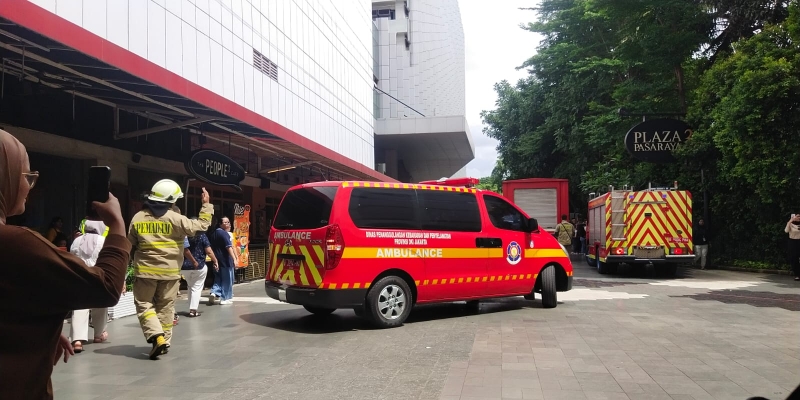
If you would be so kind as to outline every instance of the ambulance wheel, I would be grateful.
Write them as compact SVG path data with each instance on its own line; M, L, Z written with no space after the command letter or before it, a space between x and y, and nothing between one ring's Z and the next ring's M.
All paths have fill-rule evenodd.
M309 312L316 315L328 315L332 313L337 309L333 308L326 308L304 305L303 307Z
M381 279L372 286L367 296L366 307L366 313L368 318L379 328L391 328L401 326L410 313L412 304L411 291L406 281L399 277L395 276L388 276Z
M468 312L473 313L478 313L480 310L480 302L481 301L477 300L466 301L466 307Z
M554 266L548 266L540 272L541 286L542 306L545 308L555 308L557 305L557 292L555 268Z

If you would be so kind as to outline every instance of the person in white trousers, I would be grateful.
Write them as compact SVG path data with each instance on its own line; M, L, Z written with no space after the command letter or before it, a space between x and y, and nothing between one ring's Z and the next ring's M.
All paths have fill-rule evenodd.
M70 328L70 338L75 354L83 351L83 344L88 341L89 316L91 311L91 319L94 329L93 343L101 343L109 339L106 330L108 318L108 308L98 308L94 309L73 310ZM71 247L70 252L80 258L90 267L94 267L105 240L104 234L106 227L103 222L87 220L85 226L85 234L76 238ZM126 290L123 284L122 293Z
M200 301L201 293L207 276L206 257L207 255L213 264L216 271L218 271L218 264L207 237L204 232L198 232L193 238L185 238L184 243L184 262L182 266L182 274L187 282L189 303L189 317L196 317L202 315L196 311Z

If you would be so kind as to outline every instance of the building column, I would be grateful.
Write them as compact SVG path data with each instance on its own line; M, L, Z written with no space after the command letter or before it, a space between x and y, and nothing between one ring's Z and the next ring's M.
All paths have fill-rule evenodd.
M394 179L398 179L398 163L397 150L392 149L390 150L386 150L385 153L386 175Z

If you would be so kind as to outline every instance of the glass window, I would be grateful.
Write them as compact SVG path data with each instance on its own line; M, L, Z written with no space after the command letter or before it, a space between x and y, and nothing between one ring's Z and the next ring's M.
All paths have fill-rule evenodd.
M527 218L511 204L504 199L499 197L485 195L483 196L489 218L492 224L498 229L518 231L527 231Z
M417 193L420 204L422 229L429 230L475 232L481 232L481 218L476 195L471 193L447 192L421 190Z
M404 189L383 189L355 188L352 193L349 208L350 216L357 227L362 228L393 229L419 229L415 214L416 204L416 195L414 190Z
M281 203L273 225L277 229L314 229L327 226L329 222L333 200L339 187L312 187L292 190L286 193Z

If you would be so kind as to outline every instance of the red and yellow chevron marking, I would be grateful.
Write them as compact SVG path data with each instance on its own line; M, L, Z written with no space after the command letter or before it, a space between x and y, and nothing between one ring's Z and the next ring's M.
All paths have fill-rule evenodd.
M319 287L322 283L322 277L319 270L324 264L324 252L321 245L299 245L287 246L273 243L270 247L270 260L267 279L274 281L288 282L293 285L299 284L308 287ZM278 254L301 254L305 256L305 261L300 263L300 266L296 268L285 268L285 260L278 260Z
M606 241L607 246L611 241L612 237L612 219L611 196L610 192L605 199L605 218Z
M410 189L444 191L453 192L476 193L478 189L470 188L448 186L426 185L399 183L364 182L354 181L342 182L342 187L384 188Z
M647 191L645 192L629 192L634 198L629 202L626 215L628 230L627 243L618 244L629 248L633 246L655 246L692 248L691 221L691 195L685 191ZM681 237L689 239L687 243L676 243L667 241L666 237ZM652 216L646 217L647 212Z

